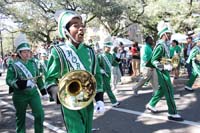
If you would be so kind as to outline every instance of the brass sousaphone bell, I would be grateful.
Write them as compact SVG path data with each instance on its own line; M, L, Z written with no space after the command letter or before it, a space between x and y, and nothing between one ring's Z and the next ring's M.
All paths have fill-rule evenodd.
M59 80L59 84L58 85L59 89L58 93L58 97L62 105L69 109L74 110L79 110L85 107L91 103L96 94L96 81L93 75L90 73L84 70L74 70L64 75L62 79Z
M177 68L179 66L180 58L179 56L175 56L170 59L168 58L162 58L160 62L162 63L160 64L166 65L167 64L171 64L173 68Z

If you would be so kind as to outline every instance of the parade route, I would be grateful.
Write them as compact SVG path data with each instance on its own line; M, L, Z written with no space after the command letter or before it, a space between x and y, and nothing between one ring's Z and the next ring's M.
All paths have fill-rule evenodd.
M145 132L154 133L199 133L200 129L200 123L199 108L200 100L198 96L200 92L199 88L195 89L195 92L191 93L186 92L182 89L182 85L179 83L175 89L175 98L178 110L185 120L186 121L180 122L169 121L167 118L167 108L165 100L161 100L156 107L157 107L160 113L156 114L151 113L145 109L145 106L149 100L152 94L152 90L150 88L146 87L139 91L139 96L134 97L131 88L134 83L118 85L118 89L121 93L116 93L117 98L121 103L118 108L114 108L109 105L111 105L106 95L105 96L106 112L102 115L94 115L94 121L93 126L95 130L94 133L133 133L136 131L139 133L147 133ZM15 111L12 102L11 95L8 95L7 91L7 87L4 83L2 76L0 80L1 81L0 98L0 105L2 117L0 123L0 132L5 133L15 133ZM43 105L45 113L44 130L45 133L61 133L66 132L65 129L60 110L60 106L55 104L55 103L43 101ZM31 113L30 109L28 109L27 114L27 118L26 122L27 132L32 133L34 132L33 127L33 117Z

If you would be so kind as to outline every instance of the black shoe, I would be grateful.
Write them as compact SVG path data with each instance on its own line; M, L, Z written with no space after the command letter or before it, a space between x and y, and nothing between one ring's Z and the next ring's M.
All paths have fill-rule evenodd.
M158 110L154 107L152 107L152 106L148 104L146 107L146 109L152 112L153 113L158 113Z
M185 86L184 89L189 92L193 92L194 91L191 87Z
M169 115L168 118L169 120L178 121L184 121L184 120L179 114L175 114L173 115Z
M117 102L111 105L114 107L118 107L120 104L120 102Z

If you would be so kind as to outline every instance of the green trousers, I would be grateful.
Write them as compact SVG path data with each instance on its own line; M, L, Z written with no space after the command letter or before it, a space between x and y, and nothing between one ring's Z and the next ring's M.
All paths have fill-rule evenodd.
M159 70L157 70L159 84L159 88L154 94L149 103L152 107L155 107L159 100L164 96L165 96L167 102L168 108L168 113L171 114L176 114L177 112L175 103L174 98L174 89L171 82L170 76L168 71L164 71L162 72Z
M192 72L190 77L187 83L186 82L186 86L191 87L192 87L195 81L198 76L198 73L193 69L192 68Z
M111 76L107 77L106 75L103 75L102 79L103 77L103 88L104 92L106 92L112 104L116 103L117 102L116 98L113 93L111 89L110 83L111 81Z
M13 98L13 103L15 107L16 111L16 132L19 133L25 133L26 131L25 127L26 111L28 104L32 110L32 113L34 117L34 125L35 133L43 133L43 129L44 113L41 102L40 96L36 88L31 90L18 91L14 91Z
M93 102L86 107L80 110L70 110L66 108L63 106L61 107L63 116L64 118L65 125L67 129L67 132L70 133L92 133L92 127L93 115L94 105L93 107Z

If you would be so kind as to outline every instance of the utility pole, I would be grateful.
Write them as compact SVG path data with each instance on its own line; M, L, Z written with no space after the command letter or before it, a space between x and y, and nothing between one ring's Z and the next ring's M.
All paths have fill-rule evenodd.
M0 31L0 41L1 53L2 58L4 58L3 47L2 43L2 39L1 30Z
M12 52L14 52L14 36L12 31L12 38L11 36L12 40Z

